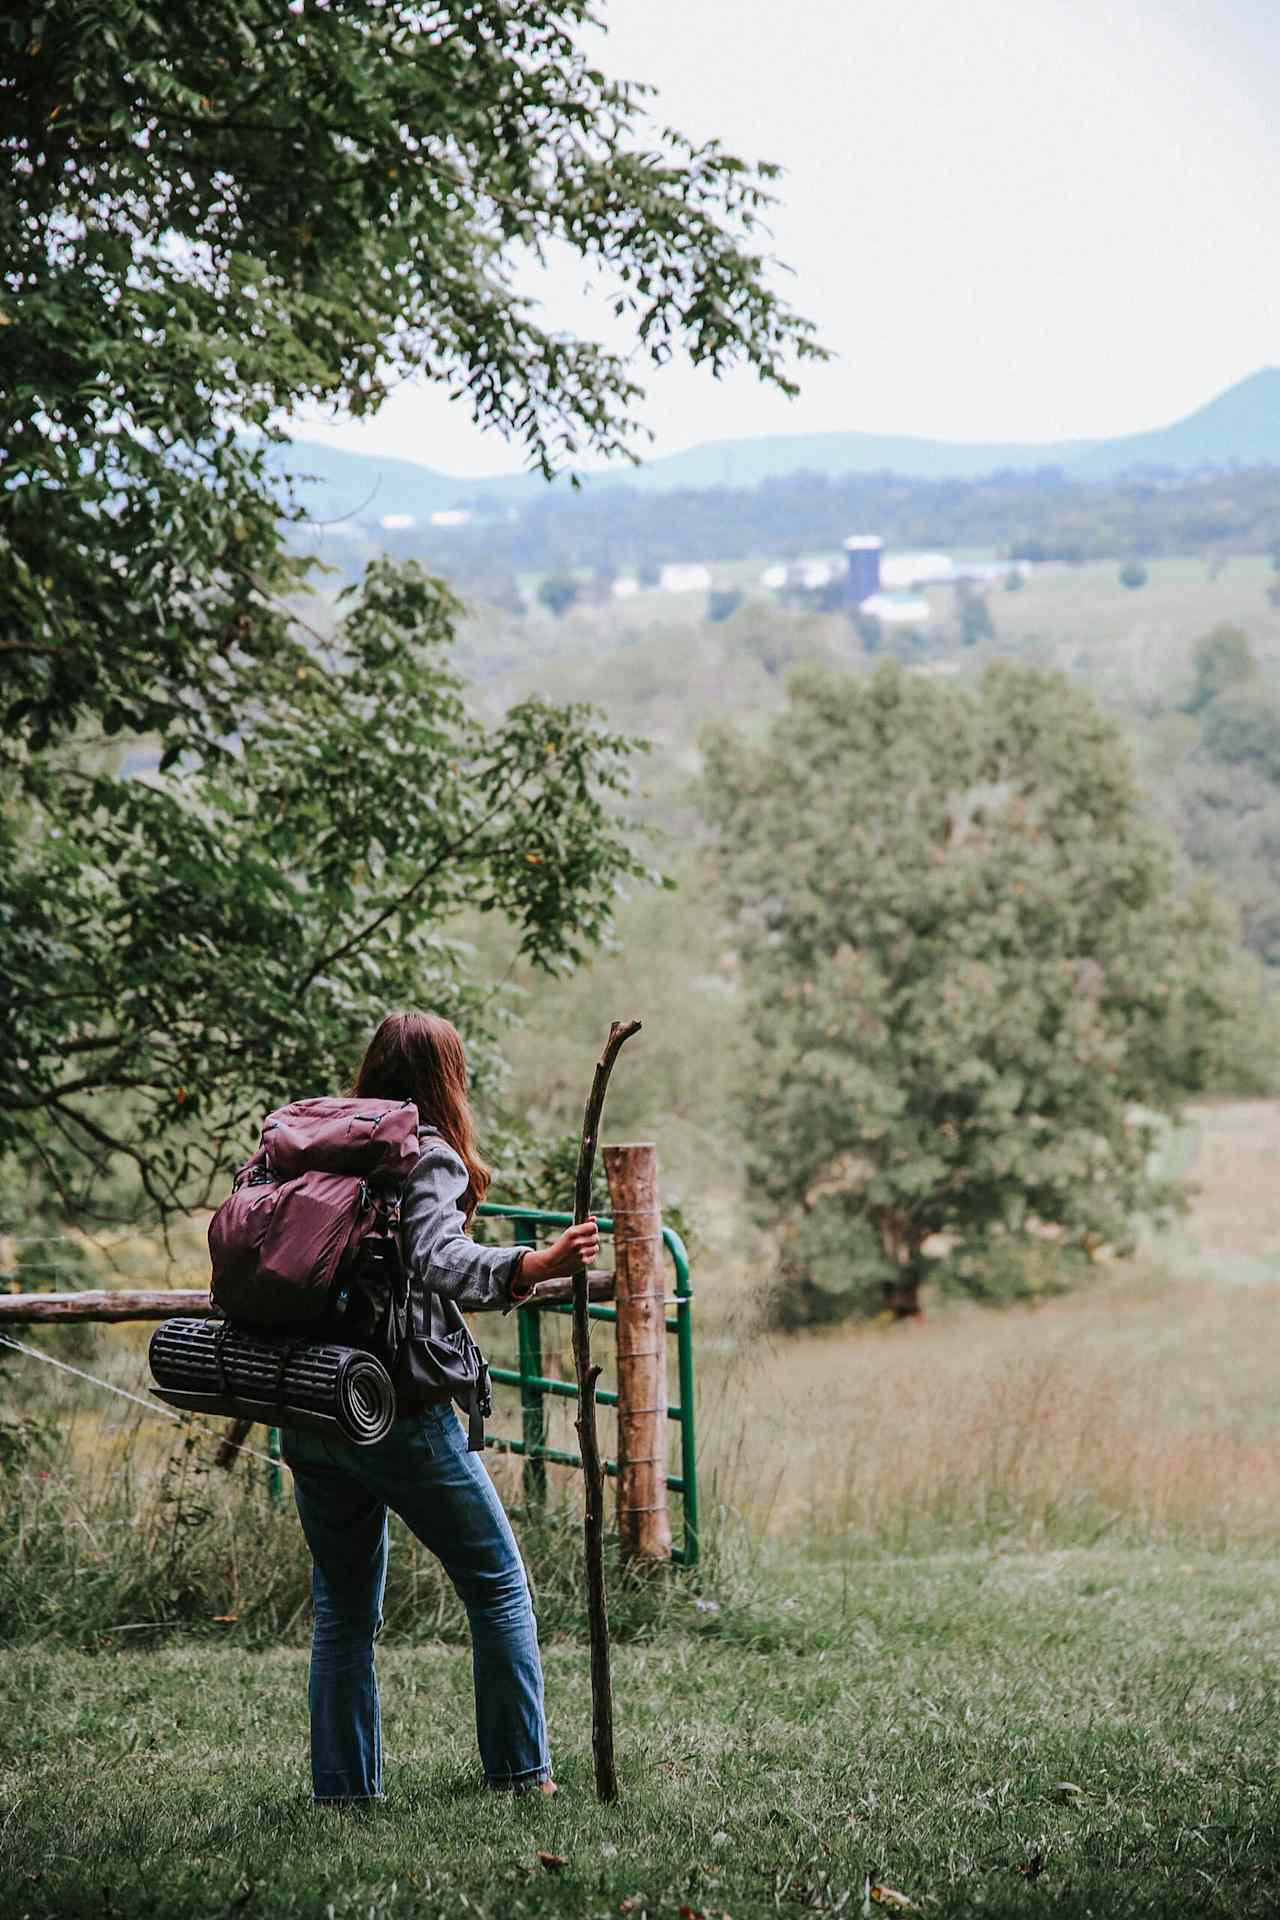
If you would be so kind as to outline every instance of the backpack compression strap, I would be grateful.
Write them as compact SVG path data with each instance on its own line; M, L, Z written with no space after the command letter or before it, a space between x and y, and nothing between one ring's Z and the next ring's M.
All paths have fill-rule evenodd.
M472 1387L468 1405L468 1452L484 1452L484 1419L492 1410L489 1369L487 1361L480 1354L477 1377Z

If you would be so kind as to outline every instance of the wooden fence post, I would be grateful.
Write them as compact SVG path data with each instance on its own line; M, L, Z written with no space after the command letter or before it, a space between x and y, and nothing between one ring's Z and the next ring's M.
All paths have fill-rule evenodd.
M615 1228L618 1394L618 1526L624 1557L665 1562L671 1558L672 1545L667 1496L667 1440L668 1404L663 1251L655 1145L649 1144L605 1146L603 1155Z

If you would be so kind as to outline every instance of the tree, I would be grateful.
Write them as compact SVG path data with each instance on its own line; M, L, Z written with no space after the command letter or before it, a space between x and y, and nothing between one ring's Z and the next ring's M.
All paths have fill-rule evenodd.
M633 446L637 387L625 357L545 329L513 283L519 261L564 242L598 266L653 360L681 348L716 372L741 359L788 391L787 355L816 353L809 329L765 285L766 258L753 249L773 172L647 124L641 89L609 81L586 60L573 35L592 16L585 0L446 0L430 9L365 0L296 12L265 0L210 0L149 10L132 0L71 0L42 14L22 9L3 22L9 82L0 94L0 131L10 170L0 221L6 295L0 428L6 558L0 632L18 725L36 742L84 710L136 727L175 729L174 677L204 683L190 735L226 719L221 658L267 653L279 640L261 592L279 568L280 414L319 400L359 416L376 410L392 382L424 373L464 400L478 420L524 443L542 471Z
M1280 707L1263 684L1248 636L1239 628L1222 622L1201 638L1193 650L1193 686L1179 707L1163 714L1144 737L1144 758L1154 791L1152 797L1192 870L1202 873L1238 917L1241 944L1270 969L1280 960L1280 892L1277 887L1277 862L1280 857Z
M561 572L546 576L537 587L537 600L556 618L562 617L579 599L581 592L580 583L570 574Z
M707 620L712 623L721 623L729 619L738 609L743 601L744 595L742 589L734 587L711 588L708 594L707 603Z
M463 399L478 421L522 442L542 472L633 445L633 357L546 330L517 284L520 265L566 242L599 269L652 361L682 349L717 372L738 360L789 391L788 357L818 354L810 329L771 292L758 240L773 171L647 123L643 90L604 78L574 37L592 17L585 0L446 0L430 9L366 0L300 8L227 0L149 10L131 0L73 0L5 17L0 122L9 186L0 204L0 460L0 707L6 718L0 757L0 1145L37 1162L69 1208L103 1210L122 1167L154 1211L176 1204L265 1093L333 1082L372 1015L396 997L431 995L482 1043L494 1016L447 930L461 905L510 913L527 950L547 965L569 964L602 933L610 895L635 866L609 805L623 778L624 747L579 712L526 703L488 734L470 718L446 662L457 606L438 581L378 567L343 605L335 632L298 600L302 567L290 551L289 417L305 404L372 413L395 381L422 373Z
M1210 1075L1225 1015L1217 986L1228 938L1206 901L1175 898L1167 853L1147 828L1120 736L1078 687L1055 675L997 665L973 693L885 667L865 679L809 668L792 677L789 703L762 749L721 732L708 743L707 805L719 838L752 1035L750 1180L766 1222L778 1230L782 1281L776 1305L784 1323L828 1319L883 1304L899 1315L917 1311L930 1236L948 1236L947 1275L975 1292L1010 1251L1053 1238L1068 1247L1127 1246L1135 1214L1166 1209L1174 1193L1148 1169L1155 1121Z
M1246 685L1219 694L1204 710L1201 725L1201 738L1205 752L1213 759L1232 768L1249 766L1273 786L1280 786L1280 702Z
M1198 642L1193 652L1194 685L1185 707L1186 712L1198 713L1224 692L1254 678L1257 672L1257 664L1247 635L1239 627L1221 622Z
M1237 913L1242 946L1266 965L1270 975L1280 961L1280 787L1260 772L1255 760L1224 762L1196 749L1172 773L1159 796L1190 868L1211 883L1217 895Z
M966 581L957 583L956 602L963 646L973 646L994 637L995 629L986 596Z
M1146 566L1139 560L1131 560L1124 563L1119 570L1119 581L1126 589L1137 590L1146 584L1149 576Z
M466 951L447 935L460 909L500 910L515 924L520 950L550 969L579 959L607 927L610 895L639 866L617 831L607 800L625 784L629 743L599 731L585 710L525 701L489 731L470 716L448 661L457 606L439 583L385 566L366 579L328 646L294 665L246 716L234 753L126 778L84 756L79 740L46 751L31 769L34 802L9 840L0 897L4 943L3 1024L18 1052L3 1059L3 1144L40 1166L68 1213L108 1218L132 1202L115 1176L127 1168L153 1214L202 1198L241 1148L256 1114L289 1093L341 1085L375 1016L389 1005L426 1000L468 1032L483 1090L492 1080L501 997L469 976Z

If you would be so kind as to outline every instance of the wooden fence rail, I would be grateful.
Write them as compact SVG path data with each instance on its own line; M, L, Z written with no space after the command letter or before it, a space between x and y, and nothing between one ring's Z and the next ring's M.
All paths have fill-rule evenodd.
M208 1291L183 1290L163 1291L122 1290L98 1290L70 1293L24 1293L0 1294L0 1325L55 1324L86 1321L117 1322L166 1319L177 1314L212 1318Z
M20 1292L0 1295L0 1325L55 1324L85 1321L116 1322L162 1320L177 1315L208 1318L214 1316L207 1291L185 1290L156 1291L123 1289L57 1293ZM529 1297L538 1306L564 1304L572 1299L572 1281L567 1279L541 1282ZM614 1276L611 1271L593 1270L589 1275L590 1299L604 1301L614 1298Z

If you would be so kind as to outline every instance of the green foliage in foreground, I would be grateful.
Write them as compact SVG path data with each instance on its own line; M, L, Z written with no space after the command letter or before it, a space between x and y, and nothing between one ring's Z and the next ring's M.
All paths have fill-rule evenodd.
M602 1809L592 1799L587 1661L581 1642L554 1639L545 1648L551 1737L563 1793L553 1803L503 1800L480 1790L470 1731L470 1664L462 1650L430 1643L380 1653L389 1800L370 1816L333 1817L310 1808L306 1776L305 1652L184 1649L29 1652L0 1671L0 1783L5 1831L0 1907L31 1920L127 1914L137 1919L441 1920L709 1916L862 1915L886 1910L869 1890L892 1886L939 1920L968 1914L1260 1918L1280 1905L1280 1815L1274 1766L1280 1719L1270 1675L1280 1654L1272 1565L1099 1551L1041 1556L973 1555L833 1572L778 1558L753 1567L751 1604L697 1615L697 1624L616 1651L621 1804Z
M257 1116L282 1099L347 1085L369 1031L390 1005L429 1004L458 1022L473 1047L483 1089L499 1011L496 990L471 976L469 951L448 936L463 909L502 910L534 964L553 969L582 955L604 932L619 880L640 870L621 834L612 798L626 784L628 743L600 729L585 709L524 700L488 729L468 709L449 659L456 605L441 584L376 563L322 653L289 646L259 678L232 751L198 758L174 744L144 777L122 778L79 740L53 745L31 760L0 836L6 858L0 883L0 1009L7 1041L0 1064L0 1145L40 1168L70 1217L100 1216L116 1203L108 1177L124 1165L152 1214L211 1195L253 1142Z
M334 637L300 628L290 598L306 568L289 553L288 420L311 405L368 415L405 376L432 378L551 473L583 450L618 452L634 438L635 354L547 330L516 283L548 246L580 254L652 363L681 351L716 372L740 362L787 392L791 358L820 356L809 327L772 291L761 239L774 171L649 123L644 89L608 79L579 44L595 23L587 0L422 7L358 0L303 9L243 0L149 9L131 0L69 1L5 14L0 122L0 249L6 268L0 330L0 1072L0 1138L74 1219L115 1217L132 1202L157 1215L199 1195L192 1178L244 1152L260 1104L342 1083L369 1027L391 1002L430 998L477 1042L491 1037L485 1004L446 938L460 906L502 910L520 925L527 952L550 964L595 941L629 857L601 800L617 782L619 751L574 713L528 702L489 738L464 710L443 659L458 607L436 582L375 564Z
M265 0L224 0L150 10L133 0L65 0L57 7L8 10L0 33L7 82L0 98L0 249L6 265L0 441L7 482L0 500L0 634L12 719L38 745L85 710L136 728L201 734L208 714L229 715L215 676L221 657L269 658L276 627L261 597L283 547L269 443L285 441L281 420L310 402L360 416L375 412L394 383L426 374L551 472L583 449L613 452L634 439L634 357L547 328L517 282L543 248L565 246L585 258L652 363L680 351L717 372L742 361L788 392L791 356L816 355L811 329L771 290L761 242L775 172L651 123L644 88L607 78L580 45L594 13L587 0L417 6L362 0L296 10ZM204 679L201 701L173 698Z
M1176 898L1168 853L1147 827L1121 735L1084 692L1056 674L994 666L977 690L928 682L887 666L868 680L814 668L797 674L764 749L723 732L710 742L707 806L718 830L754 1038L748 1085L752 1179L763 1219L780 1228L780 1313L820 1321L881 1303L900 1313L915 1310L930 1236L953 1236L946 1277L985 1290L1012 1246L1042 1243L1047 1230L1066 1250L1129 1245L1136 1214L1167 1210L1177 1195L1151 1172L1154 1120L1211 1078L1223 1040L1226 930L1207 900Z

